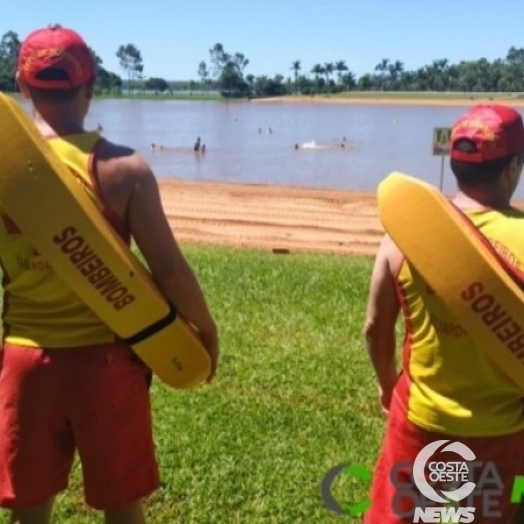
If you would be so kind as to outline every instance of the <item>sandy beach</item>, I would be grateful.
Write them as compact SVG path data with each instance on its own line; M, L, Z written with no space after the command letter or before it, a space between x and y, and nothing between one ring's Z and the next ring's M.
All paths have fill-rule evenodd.
M276 253L299 252L316 252L352 255L371 255L375 253L383 231L377 214L376 196L372 193L354 191L307 189L290 187L243 184L228 184L205 182L171 181L160 180L160 187L163 206L179 243L203 244L268 250Z
M346 190L328 190L266 185L160 180L159 184L163 206L176 237L181 244L200 244L259 249L277 253L312 252L351 255L374 255L384 232L378 216L375 193ZM524 210L524 201L513 201L515 207Z
M378 217L375 193L369 192L342 190L328 190L266 185L159 180L163 205L177 239L182 243L203 244L268 250L276 253L299 252L315 252L351 255L374 255L384 231ZM524 106L524 97L498 93L488 97L477 96L453 99L433 98L385 98L378 99L309 97L303 96L252 100L256 103L388 104L425 105L470 105L478 103L498 102L516 106ZM524 202L514 202L517 207L524 209Z

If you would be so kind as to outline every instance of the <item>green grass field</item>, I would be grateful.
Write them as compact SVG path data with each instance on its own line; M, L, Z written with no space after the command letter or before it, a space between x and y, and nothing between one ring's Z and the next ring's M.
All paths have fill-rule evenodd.
M385 424L375 396L375 385L362 337L367 289L372 263L370 258L298 254L278 255L264 252L204 247L185 247L185 251L202 283L221 330L222 359L215 383L193 391L174 391L155 380L152 391L157 449L162 479L161 488L145 503L148 523L221 524L305 524L340 522L341 518L326 510L320 495L320 484L328 470L340 463L349 462L372 468ZM83 524L101 522L101 518L83 504L80 470L77 463L69 490L57 499L54 522L62 524ZM366 484L344 477L334 485L336 500L343 504L366 498ZM344 522L359 522L349 518Z

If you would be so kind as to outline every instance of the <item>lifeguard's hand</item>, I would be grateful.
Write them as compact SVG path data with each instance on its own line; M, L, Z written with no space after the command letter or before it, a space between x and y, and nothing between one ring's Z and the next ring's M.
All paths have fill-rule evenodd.
M383 390L380 386L378 389L379 399L381 407L382 412L386 415L388 415L392 396L392 390L387 390L389 391Z

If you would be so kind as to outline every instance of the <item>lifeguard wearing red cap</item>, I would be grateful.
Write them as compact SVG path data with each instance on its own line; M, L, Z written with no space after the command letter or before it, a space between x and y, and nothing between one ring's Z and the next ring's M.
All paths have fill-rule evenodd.
M20 49L18 63L18 73L21 79L31 86L42 89L69 89L77 87L89 81L95 74L95 63L92 53L81 36L73 30L61 27L58 23L44 28L36 30L30 33L23 42ZM60 75L49 75L45 73L54 70Z
M480 163L519 153L524 151L524 127L521 115L513 108L499 104L480 104L473 107L457 121L453 127L450 142L450 150L451 158L458 161L472 163ZM457 147L458 142L467 140L474 145L475 150L470 152Z

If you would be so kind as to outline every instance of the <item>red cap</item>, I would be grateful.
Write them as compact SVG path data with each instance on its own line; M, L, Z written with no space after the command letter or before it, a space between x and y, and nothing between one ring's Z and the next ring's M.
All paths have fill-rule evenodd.
M42 89L68 89L80 86L92 78L95 73L95 64L93 56L85 42L79 34L69 29L63 28L59 25L52 25L46 28L36 30L29 34L21 45L18 61L18 72L20 76L28 85ZM45 70L51 68L63 71L64 75L63 79L52 78L46 79Z
M524 151L524 129L522 117L514 108L497 104L480 104L472 108L456 122L453 127L450 142L450 154L452 159L459 161L471 163L481 163ZM456 149L457 142L466 138L475 145L477 151L469 152Z

